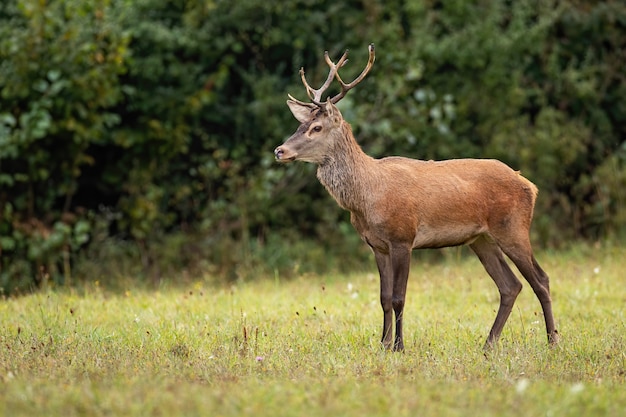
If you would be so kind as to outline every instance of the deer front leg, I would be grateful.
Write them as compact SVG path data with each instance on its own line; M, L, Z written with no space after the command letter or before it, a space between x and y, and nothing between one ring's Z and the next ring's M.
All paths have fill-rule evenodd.
M393 333L393 288L393 271L391 265L390 254L374 250L375 257L380 277L380 300L383 311L383 327L381 343L385 349L392 349Z
M383 325L383 331L381 342L385 349L392 349L396 351L400 351L404 350L402 323L408 277L410 262L410 250L402 248L403 249L393 249L388 253L383 253L375 250L375 256L380 276L380 298L384 316ZM393 333L393 326L394 312L395 314L395 340Z
M396 323L396 334L393 349L396 351L404 351L403 334L403 311L405 303L407 285L410 266L411 253L410 249L400 248L395 248L392 252L393 287L392 305L395 313Z

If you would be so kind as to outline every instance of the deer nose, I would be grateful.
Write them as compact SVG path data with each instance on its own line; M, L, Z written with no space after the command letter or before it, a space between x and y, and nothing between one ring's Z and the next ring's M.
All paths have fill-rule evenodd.
M284 151L280 148L282 147L277 147L274 151L275 158L276 160L280 160L282 157L284 153Z

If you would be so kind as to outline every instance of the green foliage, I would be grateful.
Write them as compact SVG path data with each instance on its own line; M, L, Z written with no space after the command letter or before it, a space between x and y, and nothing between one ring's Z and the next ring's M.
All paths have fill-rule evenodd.
M268 2L120 0L13 0L0 4L0 282L4 291L31 286L47 276L58 282L69 281L79 256L117 245L146 270L164 270L163 259L173 260L173 268L192 267L193 261L229 277L254 275L259 271L292 271L298 257L316 269L325 262L340 270L363 260L361 243L349 227L347 215L334 204L314 178L314 166L274 166L272 150L297 127L284 103L287 93L305 98L297 72L304 66L312 83L321 82L327 70L321 54L326 48L333 57L350 47L351 63L344 68L345 78L352 78L365 60L367 43L377 44L377 63L368 78L339 104L365 150L375 156L398 154L419 158L492 157L502 159L537 183L541 190L536 212L536 240L547 246L580 237L597 239L618 234L626 217L624 147L626 111L626 83L623 78L626 8L619 0L586 5L568 1L409 2L397 1L334 2L329 0ZM322 252L314 256L292 253L291 248L310 248L316 243ZM344 262L331 261L335 251Z
M97 157L90 152L90 146L105 139L108 130L119 122L119 115L109 110L121 99L121 90L117 79L124 71L127 40L119 26L105 12L107 2L59 1L48 4L36 1L4 2L0 12L0 63L0 172L0 215L2 238L0 280L4 291L30 284L35 280L45 281L51 274L55 280L63 279L58 271L65 269L67 278L69 265L68 252L76 250L88 240L89 226L87 213L76 208L72 198L80 191L84 168L97 163Z

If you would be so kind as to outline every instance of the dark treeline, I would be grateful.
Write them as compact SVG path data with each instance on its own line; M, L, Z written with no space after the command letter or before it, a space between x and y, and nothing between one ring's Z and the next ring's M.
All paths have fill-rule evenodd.
M370 76L340 103L365 151L373 156L397 154L423 159L471 157L499 158L540 186L533 237L539 245L558 246L576 239L618 238L626 222L626 6L619 0L602 2L535 0L504 1L366 0L339 2L328 0L168 0L9 0L0 4L0 287L6 292L48 282L66 283L73 278L106 280L124 272L158 278L171 269L197 268L228 279L262 274L349 269L368 256L347 218L315 180L314 167L299 163L288 167L274 165L272 150L297 127L285 104L287 93L306 98L297 72L303 65L312 84L320 83L327 72L322 56L325 49L336 59L347 48L352 62L343 71L349 80L367 59L367 44L375 43L378 57Z

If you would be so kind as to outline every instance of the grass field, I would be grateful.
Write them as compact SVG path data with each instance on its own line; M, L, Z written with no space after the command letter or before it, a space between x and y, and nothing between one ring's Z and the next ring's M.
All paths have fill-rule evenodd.
M556 321L563 340L557 348L548 348L539 304L526 282L497 348L485 354L481 347L494 318L498 301L497 290L476 259L459 255L459 249L450 249L445 262L430 264L413 263L405 314L405 353L384 352L379 345L382 315L378 299L378 280L372 260L372 274L321 277L307 276L288 281L275 278L225 287L210 286L210 277L183 284L168 283L156 291L129 287L124 291L112 291L95 281L73 290L54 290L0 301L0 411L6 416L175 416L364 416L621 416L626 414L626 248L593 248L585 246L559 253L537 253L538 260L551 277Z

